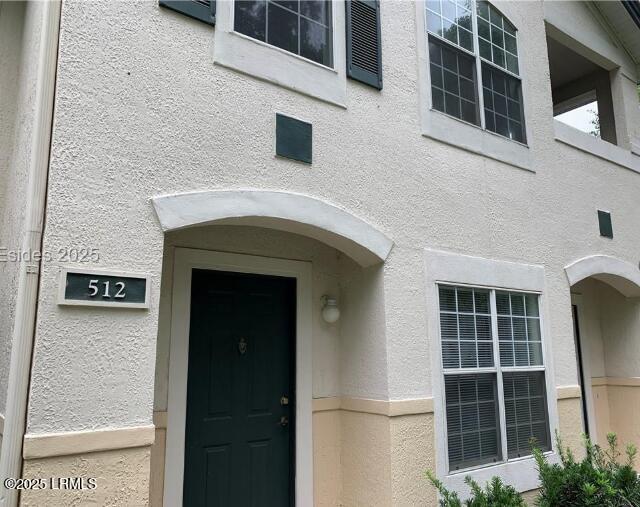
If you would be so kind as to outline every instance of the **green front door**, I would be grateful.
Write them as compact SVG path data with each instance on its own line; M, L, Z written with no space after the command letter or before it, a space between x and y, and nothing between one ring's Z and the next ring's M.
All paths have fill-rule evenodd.
M294 409L295 280L288 278L193 269L192 277L184 478L183 506L258 507L283 507L293 505L294 437Z

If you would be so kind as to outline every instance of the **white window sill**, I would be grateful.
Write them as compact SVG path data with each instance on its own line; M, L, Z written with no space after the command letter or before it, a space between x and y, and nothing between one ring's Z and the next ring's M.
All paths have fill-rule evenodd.
M422 134L427 137L435 139L458 148L490 158L530 172L534 172L529 147L478 127L431 109L422 113Z
M251 37L245 34L232 30L228 33L232 36L244 38L254 44L257 44L270 50L278 52L284 57L289 58L293 58L305 63L335 74L339 73L332 67L319 63L304 57L268 43Z
M581 131L563 123L558 120L554 120L554 136L557 141L598 157L631 170L640 173L640 157L632 151L627 150L589 134Z
M345 9L342 1L338 0L333 3L333 69L239 33L233 31L233 2L219 2L216 18L216 29L214 33L213 55L214 63L303 94L346 109L346 56L344 36Z
M447 488L458 493L460 497L463 501L469 497L470 493L470 488L466 485L465 480L467 476L471 477L474 481L478 482L482 487L495 476L499 477L504 483L514 487L519 492L524 492L539 488L540 484L535 460L532 456L469 471L450 474L443 478L442 481ZM544 454L550 463L555 463L560 460L556 452L551 451Z

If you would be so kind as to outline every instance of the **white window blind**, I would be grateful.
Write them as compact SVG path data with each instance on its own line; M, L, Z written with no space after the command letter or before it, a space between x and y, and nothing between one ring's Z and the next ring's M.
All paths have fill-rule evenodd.
M449 470L454 471L502 462L509 459L530 455L533 443L544 450L551 449L545 383L539 306L537 294L448 285L439 285L440 322L442 361L444 376L447 438Z

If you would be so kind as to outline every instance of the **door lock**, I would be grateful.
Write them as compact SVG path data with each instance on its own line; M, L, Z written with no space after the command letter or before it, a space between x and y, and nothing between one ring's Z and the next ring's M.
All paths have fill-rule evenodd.
M289 422L289 420L287 416L281 416L279 422L280 426L284 427L288 426Z
M280 399L280 404L284 406L285 405L289 405L289 398L286 396L282 396Z

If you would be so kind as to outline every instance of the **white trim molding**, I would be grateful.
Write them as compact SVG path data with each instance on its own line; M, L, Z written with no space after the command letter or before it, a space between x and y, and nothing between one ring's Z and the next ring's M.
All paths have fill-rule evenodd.
M626 297L640 297L640 269L629 262L613 257L605 255L593 255L578 260L568 265L564 268L570 287L590 276L608 284L613 287Z
M570 126L558 120L554 120L554 136L556 141L590 154L640 174L640 157L631 150L627 150Z
M544 277L544 267L537 265L502 261L436 250L427 249L425 253L426 257L426 269L429 280L482 286L517 289L524 291L542 292L545 284Z
M383 262L390 253L393 243L385 234L356 216L327 202L305 195L280 191L250 190L212 190L153 197L152 202L163 230L167 232L193 226L220 223L257 226L278 229L303 235L319 240L345 253L364 267Z
M23 451L23 459L31 459L80 454L128 448L151 446L155 439L155 428L152 424L144 426L71 432L38 434L26 434L24 438Z
M213 56L214 63L306 95L346 108L346 57L345 34L345 8L343 0L332 0L332 39L333 61L331 67L324 66L300 56L234 31L234 1L217 2L216 25L214 33Z
M576 336L575 322L573 323L574 341L581 340L579 350L581 354L579 366L582 368L582 378L585 384L577 386L581 396L584 389L584 397L581 401L586 408L587 423L590 435L594 443L598 443L598 423L594 401L592 386L588 379L592 378L592 352L589 345L589 341L584 339L584 335ZM572 315L573 318L577 318L577 326L578 330L583 330L588 329L584 320L584 314L583 299L582 295L571 293L570 295L572 308L575 306L578 315ZM579 349L575 348L577 353Z
M426 26L426 10L424 1L415 2L416 12L416 27L418 66L418 86L421 128L422 135L460 149L499 161L514 167L534 173L531 151L527 145L511 140L478 126L474 125L432 109L430 68L428 50L428 38ZM526 137L529 141L533 137L529 124L526 120L533 117L527 96L526 76L521 72ZM510 18L507 5L503 4L499 6L508 19Z
M169 365L169 379L164 486L164 505L171 506L182 505L184 470L184 451L187 399L188 359L191 284L191 273L194 268L282 276L296 279L296 370L295 502L298 507L313 507L312 388L312 323L311 264L306 262L182 248L176 248L174 261L170 352Z
M551 335L547 318L549 314L545 296L545 272L543 266L476 257L449 252L426 249L425 254L426 294L428 333L430 343L436 443L436 473L446 487L457 492L464 498L469 494L469 487L464 483L466 475L483 484L496 475L522 493L539 487L535 461L531 456L506 461L501 463L453 473L448 468L444 391L444 378L442 365L440 339L438 283L444 283L531 292L540 294L540 317L543 340L543 359L546 387L550 435L554 435L558 427L557 398L568 393L575 394L573 386L568 390L555 387L553 361L550 340ZM552 441L552 451L546 453L550 461L555 462L558 458Z

